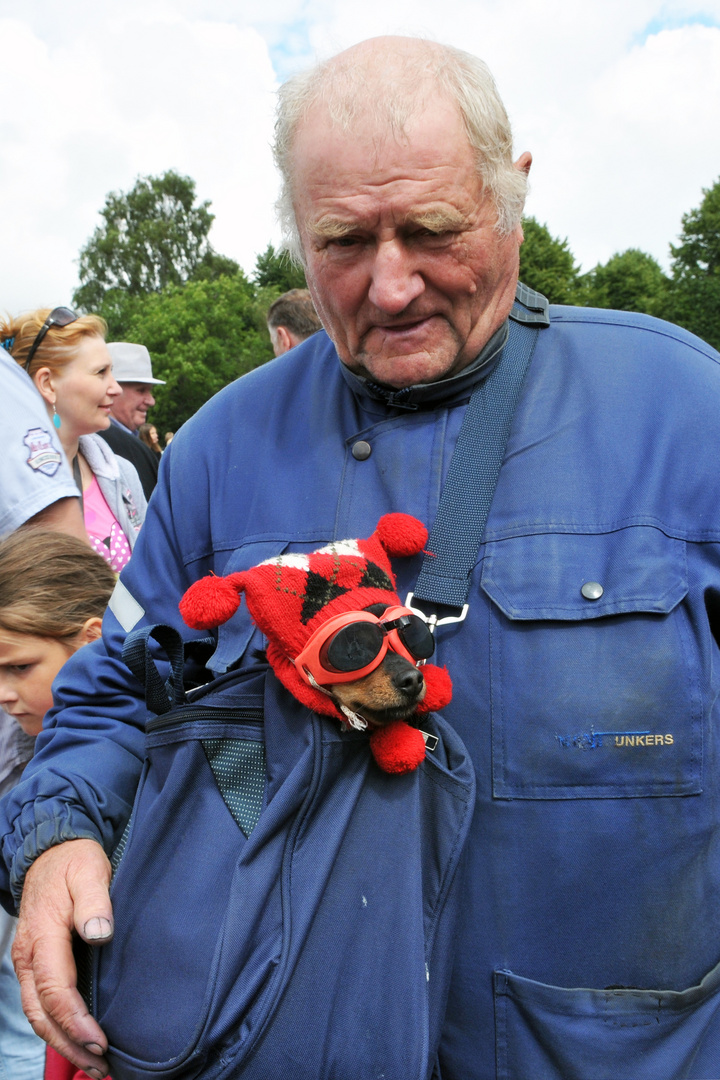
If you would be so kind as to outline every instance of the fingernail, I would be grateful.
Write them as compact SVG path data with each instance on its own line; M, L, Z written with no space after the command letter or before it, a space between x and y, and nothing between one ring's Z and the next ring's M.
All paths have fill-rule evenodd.
M99 1056L102 1056L104 1052L102 1048L98 1044L92 1043L84 1044L85 1049Z
M112 936L112 926L109 920L99 917L93 917L87 921L83 928L85 938L90 941L107 939Z
M102 1080L107 1074L99 1070L92 1067L88 1067L85 1071L86 1071L88 1075L94 1078L94 1080Z

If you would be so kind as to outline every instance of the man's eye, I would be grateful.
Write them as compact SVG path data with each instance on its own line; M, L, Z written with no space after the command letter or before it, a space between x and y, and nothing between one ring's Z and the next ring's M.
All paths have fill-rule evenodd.
M344 236L336 239L332 242L337 246L344 247L349 247L354 246L360 242L358 237L352 236Z

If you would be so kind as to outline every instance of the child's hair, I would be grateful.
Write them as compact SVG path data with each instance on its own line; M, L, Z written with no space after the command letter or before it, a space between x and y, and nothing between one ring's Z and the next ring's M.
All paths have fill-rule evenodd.
M80 539L55 531L31 527L15 532L0 543L0 630L60 640L69 640L79 634L88 618L102 617L115 584L115 575L106 561Z

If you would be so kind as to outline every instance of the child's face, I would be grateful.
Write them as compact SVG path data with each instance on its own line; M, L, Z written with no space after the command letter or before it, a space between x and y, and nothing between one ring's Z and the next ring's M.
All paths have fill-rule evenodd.
M15 719L27 734L36 735L41 731L44 715L53 705L51 689L52 682L71 653L75 651L73 646L56 640L0 630L0 706Z

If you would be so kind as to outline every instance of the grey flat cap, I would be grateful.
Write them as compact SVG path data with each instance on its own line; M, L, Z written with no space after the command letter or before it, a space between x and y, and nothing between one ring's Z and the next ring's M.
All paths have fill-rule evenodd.
M153 377L150 353L144 345L124 342L114 342L107 345L113 362L113 375L118 382L134 382L146 384L164 384L165 380L160 380Z

